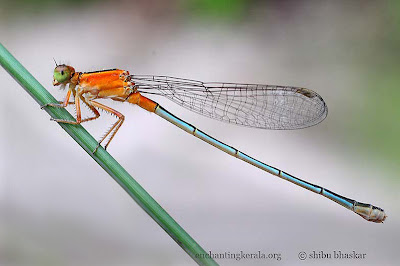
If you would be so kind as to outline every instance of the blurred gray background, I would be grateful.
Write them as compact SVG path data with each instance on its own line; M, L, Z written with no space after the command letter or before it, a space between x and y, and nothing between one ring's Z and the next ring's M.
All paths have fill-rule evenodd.
M400 160L399 85L400 3L396 1L248 1L241 0L138 1L4 1L0 2L0 41L59 100L66 94L52 86L53 57L60 63L72 64L78 72L118 67L136 74L168 75L207 81L258 83L302 86L313 89L323 96L329 108L328 118L317 126L297 131L267 131L224 124L190 112L165 99L153 98L168 110L222 141L254 157L294 175L354 199L383 207L389 216L384 224L370 223L331 201L275 177L230 156L195 138L155 115L128 104L102 101L126 115L126 121L109 148L110 152L206 251L280 253L282 260L216 260L223 265L399 265L399 164ZM193 265L190 257L60 128L4 70L0 69L1 93L0 214L0 265ZM334 251L367 253L363 260L308 259L302 263L297 257L300 251L330 253ZM99 119L84 125L96 138L100 137L114 120L106 114Z

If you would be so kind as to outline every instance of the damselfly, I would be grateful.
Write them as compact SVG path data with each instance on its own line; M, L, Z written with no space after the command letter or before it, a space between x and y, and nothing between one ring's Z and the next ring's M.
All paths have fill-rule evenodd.
M207 83L186 79L164 76L142 75L130 75L128 71L113 69L90 72L76 72L73 67L65 65L56 65L53 77L53 86L61 85L64 89L68 84L68 91L64 101L54 104L48 104L41 107L65 107L70 104L74 104L76 109L76 121L52 119L61 123L78 124L96 119L100 116L98 109L114 114L118 119L99 142L95 152L102 142L107 142L103 148L107 148L124 121L124 115L113 109L94 100L103 98L135 104L148 111L156 114L189 133L231 155L263 170L311 191L322 195L347 208L369 221L380 223L384 221L386 217L384 210L370 204L361 203L330 191L322 187L297 178L283 171L259 161L212 137L167 111L157 103L143 95L161 95L190 110L211 118L230 123L244 126L267 129L297 129L316 125L327 117L327 107L323 99L315 92L305 88L297 87L251 84L219 83ZM92 117L82 119L81 114L80 102L86 104L93 113ZM74 101L69 101L72 93Z

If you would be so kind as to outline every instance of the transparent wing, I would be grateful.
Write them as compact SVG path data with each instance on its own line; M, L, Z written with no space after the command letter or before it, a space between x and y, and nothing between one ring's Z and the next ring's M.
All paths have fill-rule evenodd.
M152 94L161 95L190 110L208 117L230 123L244 126L268 129L296 129L308 127L320 123L327 115L327 107L321 96L311 90L305 88L254 84L214 83L205 83L198 81L165 76L139 75L132 75L131 80L141 94Z

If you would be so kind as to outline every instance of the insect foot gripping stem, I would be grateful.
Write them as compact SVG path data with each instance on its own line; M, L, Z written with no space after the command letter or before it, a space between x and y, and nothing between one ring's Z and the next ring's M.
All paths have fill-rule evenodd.
M100 143L98 143L96 147L92 152L92 154L95 154L100 146Z
M384 210L378 207L369 204L361 203L356 202L354 205L354 212L356 213L365 219L372 222L379 223L383 223L387 216L384 211Z

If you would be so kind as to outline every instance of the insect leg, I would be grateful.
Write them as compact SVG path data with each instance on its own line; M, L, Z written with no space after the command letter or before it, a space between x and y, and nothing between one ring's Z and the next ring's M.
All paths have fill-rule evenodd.
M75 124L79 124L82 122L81 115L80 103L80 99L83 93L83 90L79 89L78 88L78 92L74 93L75 98L76 116L76 121L67 120L61 119L57 119L51 118L52 121L54 121L62 123ZM69 92L67 95L69 94L70 96L70 89Z
M48 103L39 107L42 109L49 106L53 107L64 108L68 105L70 104L74 104L76 102L69 102L69 101L71 94L71 90L69 89L65 98L64 101L60 101L57 103Z
M111 134L110 138L104 147L106 149L112 140L123 123L125 118L124 115L123 115L117 111L107 106L97 102L93 101L89 101L89 104L93 106L101 109L105 111L115 115L118 117L118 121L115 123L113 125L106 133L102 139L100 140L98 145L94 151L95 152L100 145L106 138L107 136Z

